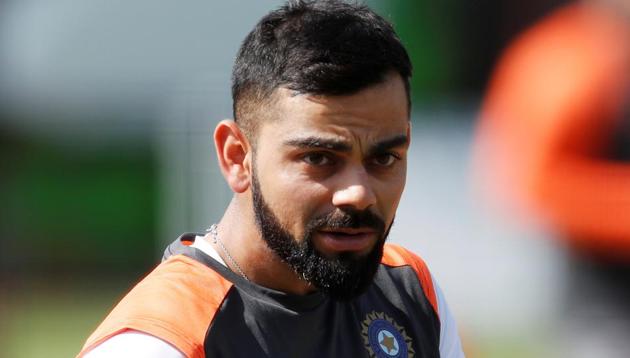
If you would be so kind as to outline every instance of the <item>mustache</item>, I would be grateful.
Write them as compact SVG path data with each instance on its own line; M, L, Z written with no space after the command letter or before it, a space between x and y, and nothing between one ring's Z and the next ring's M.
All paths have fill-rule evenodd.
M344 228L351 228L355 229L362 228L370 228L380 232L384 231L385 227L385 223L383 219L369 210L339 209L335 210L315 218L309 222L305 231L309 232L323 228L329 228L333 229Z

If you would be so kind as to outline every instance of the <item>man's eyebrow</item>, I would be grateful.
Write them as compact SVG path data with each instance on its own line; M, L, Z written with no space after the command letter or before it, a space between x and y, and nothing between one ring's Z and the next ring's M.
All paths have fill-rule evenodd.
M324 138L311 136L310 137L291 139L284 142L284 145L292 146L300 148L309 149L309 148L314 149L326 149L343 152L349 152L352 150L352 146L345 141L336 139L328 138Z
M325 149L343 152L350 152L353 146L345 141L331 138L324 138L312 136L310 137L291 139L284 142L284 145L307 149ZM405 145L409 142L407 135L401 134L376 143L370 147L369 153L371 154L383 152L389 149Z
M369 154L381 153L390 149L398 147L405 145L409 143L409 139L407 135L402 134L384 140L376 143L369 148Z

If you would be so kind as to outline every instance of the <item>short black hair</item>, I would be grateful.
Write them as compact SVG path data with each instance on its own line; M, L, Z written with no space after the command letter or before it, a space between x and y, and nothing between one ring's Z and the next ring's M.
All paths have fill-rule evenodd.
M283 87L301 93L319 95L347 95L383 81L388 73L394 71L400 74L405 86L409 105L410 101L409 81L412 71L411 63L407 52L390 23L364 5L336 0L290 0L286 4L263 17L243 41L236 58L232 75L233 116L248 135L255 133L258 119L251 120L249 114L259 109L277 88Z

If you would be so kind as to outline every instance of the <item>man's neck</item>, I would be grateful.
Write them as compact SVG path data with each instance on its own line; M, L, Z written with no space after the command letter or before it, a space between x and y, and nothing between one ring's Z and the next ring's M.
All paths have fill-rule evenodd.
M245 205L235 197L229 205L217 227L216 235L224 247L214 241L210 233L206 236L206 240L210 242L221 256L231 270L239 274L239 268L250 281L262 286L284 292L302 295L315 291L314 287L303 280L285 263L272 251L261 237L255 222L252 205Z

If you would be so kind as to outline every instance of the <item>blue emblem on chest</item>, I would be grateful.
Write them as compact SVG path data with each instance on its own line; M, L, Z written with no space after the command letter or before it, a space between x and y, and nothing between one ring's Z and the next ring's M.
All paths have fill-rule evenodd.
M366 316L366 318L362 323L363 328L362 332L367 349L371 357L382 358L410 358L414 356L414 352L411 348L411 340L406 334L403 328L395 323L393 319L383 313L372 312Z
M407 352L407 348L403 338L393 325L386 321L381 319L373 320L368 328L368 338L372 349L376 356L377 357L402 357L406 358L408 356Z

